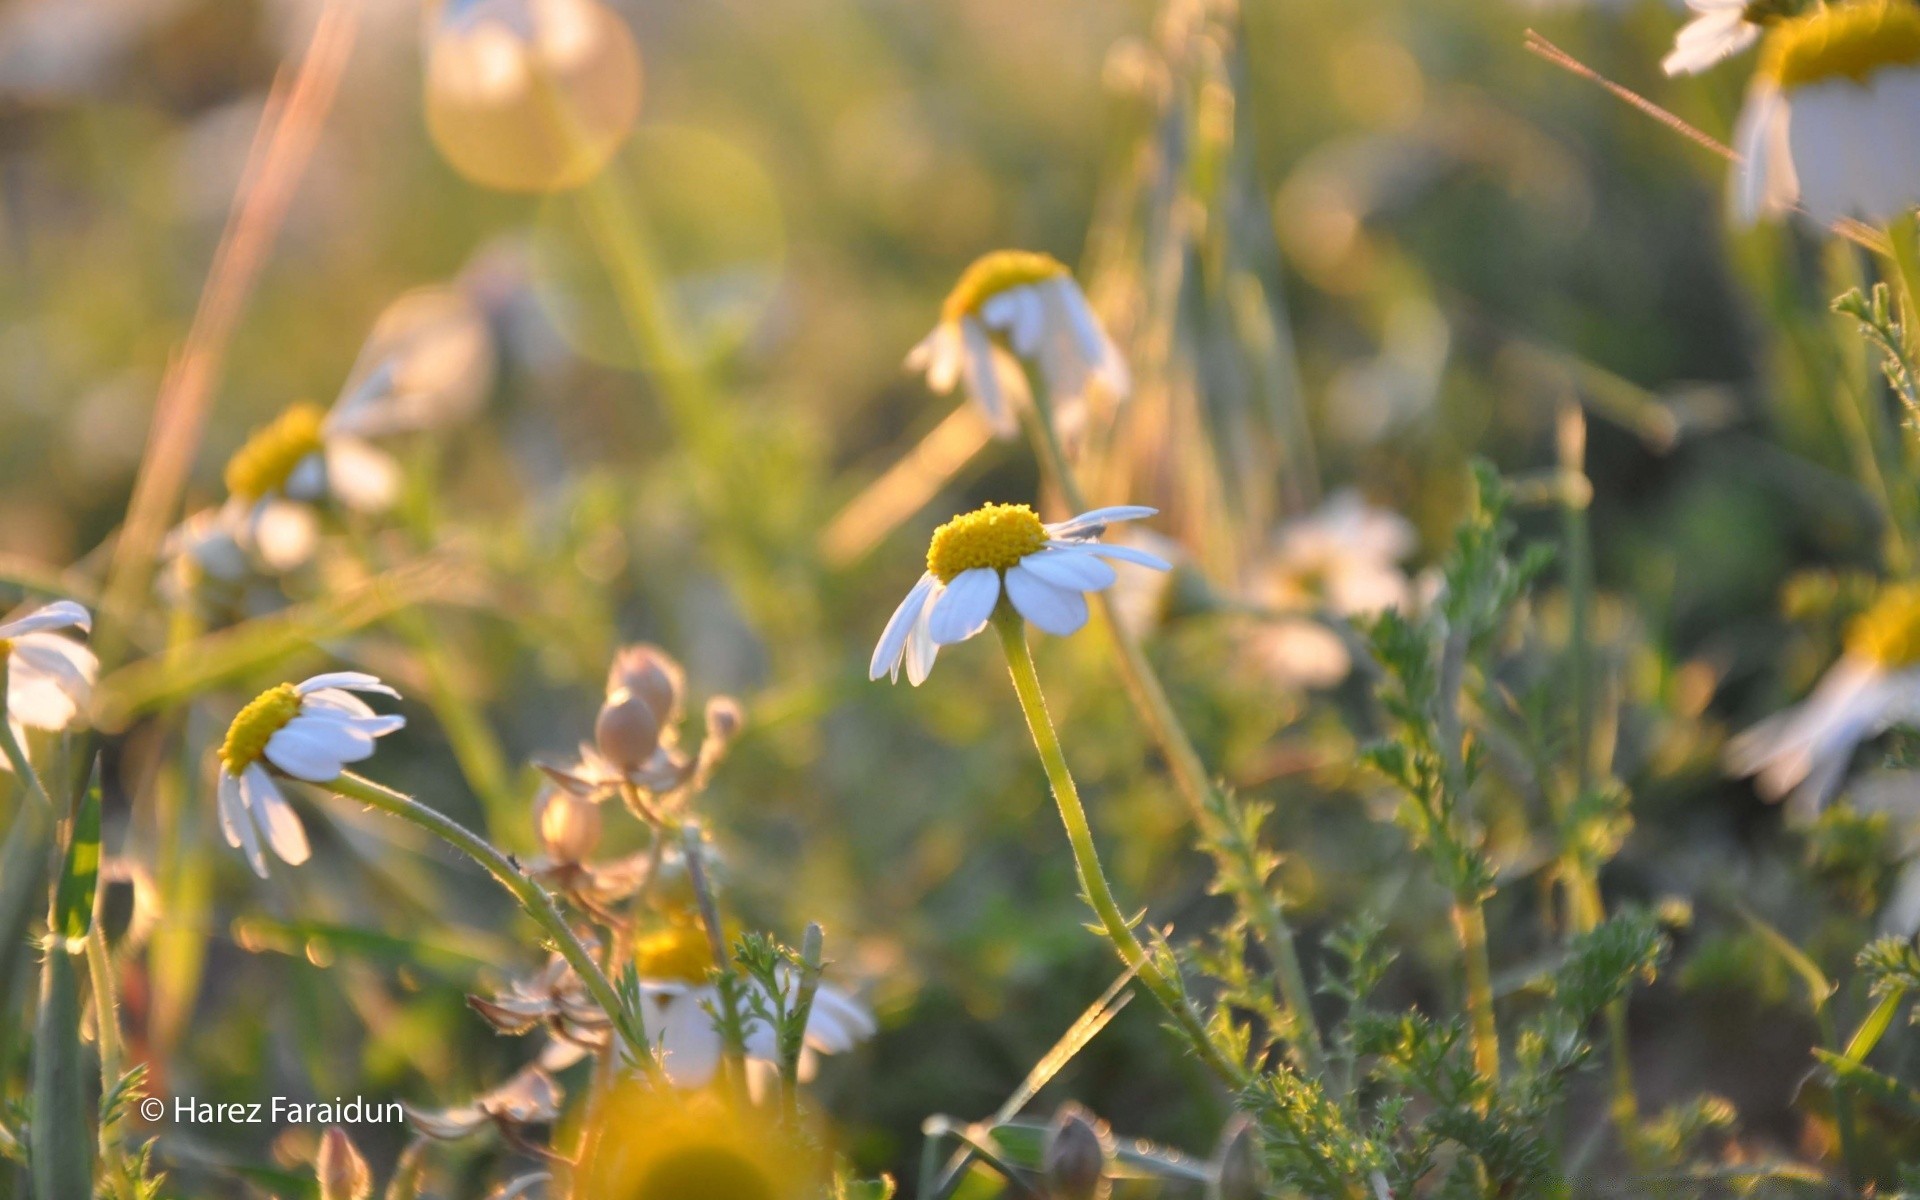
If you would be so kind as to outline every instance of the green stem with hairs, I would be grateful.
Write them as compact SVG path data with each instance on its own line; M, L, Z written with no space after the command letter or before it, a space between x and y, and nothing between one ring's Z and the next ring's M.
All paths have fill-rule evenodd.
M1113 642L1124 689L1158 748L1208 850L1220 865L1222 878L1261 878L1259 847L1246 843L1238 823L1220 818L1221 799L1207 769L1142 648L1116 616L1108 593L1095 597ZM1234 888L1275 967L1281 999L1295 1026L1289 1046L1295 1062L1306 1074L1327 1079L1324 1044L1312 1006L1312 992L1305 977L1294 935L1281 902L1263 885ZM1088 503L1068 462L1054 426L1043 381L1030 375L1030 393L1035 400L1026 424L1045 471L1053 479L1068 507L1076 513L1088 510Z
M1176 981L1168 977L1157 960L1143 946L1114 897L1104 873L1090 827L1044 699L1021 619L1004 606L992 619L1005 654L1016 693L1066 831L1085 898L1099 919L1102 931L1125 964L1137 972L1141 981L1177 1022L1212 1069L1230 1086L1237 1089L1247 1084L1246 1070L1222 1055Z
M421 828L455 848L488 871L502 885L545 932L603 1010L634 1057L651 1076L658 1070L643 1033L633 1024L638 1015L630 1013L604 972L565 920L549 894L526 874L517 862L457 822L409 796L347 771L317 786L365 804Z
M683 857L717 972L716 986L719 1002L716 1024L722 1039L724 1076L741 1101L746 1101L745 1027L738 996L739 979L726 938L715 895L705 869L705 849L702 831L697 822L688 820L681 829Z

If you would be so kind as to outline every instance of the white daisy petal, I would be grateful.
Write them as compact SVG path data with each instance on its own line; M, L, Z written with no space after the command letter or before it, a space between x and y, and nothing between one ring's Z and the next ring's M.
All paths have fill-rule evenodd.
M323 689L342 689L358 692L381 694L398 699L400 694L377 677L368 673L347 671L327 673L311 677L296 686L296 691L304 697Z
M966 318L961 321L962 350L960 358L962 372L968 392L982 412L993 431L999 436L1010 437L1018 432L1018 423L1001 383L994 349L984 327L974 318Z
M999 599L1000 586L999 573L992 568L982 567L963 571L948 583L942 595L930 606L928 624L930 636L936 645L951 645L972 637L985 627Z
M280 490L289 499L313 503L325 497L327 486L327 461L324 453L314 453L302 458L288 475Z
M1108 525L1147 518L1156 515L1158 510L1152 507L1131 505L1101 507L1079 515L1067 521L1046 526L1047 533L1057 539L1069 539L1097 532Z
M336 714L342 717L372 717L376 712L367 703L351 693L337 688L321 688L316 690L301 693L303 711L320 714Z
M896 609L883 631L870 661L869 678L875 681L887 674L897 681L902 658L912 627L919 617L928 597L937 585L937 578L925 572Z
M270 735L263 754L278 769L294 777L310 782L324 782L337 778L346 760L339 751L344 749L350 752L352 747L307 730L283 728Z
M1112 585L1117 577L1113 568L1103 561L1091 547L1085 549L1050 546L1023 559L1019 565L1048 583L1085 592L1102 590Z
M932 638L929 626L930 609L932 601L937 599L939 592L935 592L914 622L909 633L905 654L905 665L910 684L917 687L922 684L929 675L937 656L939 647Z
M1089 552L1102 558L1125 562L1160 571L1171 571L1172 565L1168 561L1147 551L1130 546L1104 543L1100 543L1091 547Z
M701 1088L711 1081L717 1070L722 1051L722 1040L705 1005L717 999L711 988L704 987L689 991L668 1005L663 1017L659 1041L667 1075L675 1085L686 1088Z
M229 804L224 788L226 780L233 779L231 809L223 808L221 816L222 826L230 844L242 850L255 874L263 879L268 877L267 865L256 825L248 806L248 789L244 781L223 774L222 806Z
M337 756L342 763L362 761L374 752L374 735L356 719L317 715L301 712L275 733L274 737L285 735L310 742L330 756ZM269 750L274 742L269 738Z
M301 822L270 775L256 762L247 768L240 782L242 796L275 854L290 865L298 866L306 861L310 854L310 847Z
M223 834L229 846L239 849L242 845L241 828L248 820L239 778L228 773L223 767L218 773L217 794L217 818Z
M1079 630L1088 620L1089 612L1086 600L1080 592L1048 583L1019 565L1006 572L1006 588L1008 597L1018 612L1028 621L1044 631L1057 636L1066 636Z
M328 439L325 452L325 464L328 492L348 508L360 513L379 513L391 508L398 496L401 485L401 472L398 464L391 456L367 443L349 436Z
M0 623L0 639L14 639L24 634L62 628L76 628L90 632L92 623L90 614L85 607L71 600L60 600L48 604L10 622Z

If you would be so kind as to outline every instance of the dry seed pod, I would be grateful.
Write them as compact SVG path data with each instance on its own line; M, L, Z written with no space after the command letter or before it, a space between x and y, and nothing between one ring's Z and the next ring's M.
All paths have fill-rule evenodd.
M632 692L621 689L609 694L595 720L595 746L601 756L620 770L629 774L641 769L651 760L660 743L663 725L655 709Z
M602 817L598 803L562 788L548 787L543 790L537 803L536 822L542 844L548 856L556 862L573 864L585 862L597 848L602 832Z
M646 704L663 728L671 726L679 718L685 683L684 671L674 659L656 646L638 643L618 650L609 672L607 692L610 699L617 692L624 691Z
M315 1167L321 1200L369 1200L373 1184L370 1169L344 1130L338 1127L329 1127L323 1136L315 1161Z
M1107 1168L1111 1153L1111 1136L1105 1123L1077 1104L1068 1102L1057 1111L1048 1133L1043 1153L1042 1169L1046 1193L1053 1200L1104 1200L1110 1190Z

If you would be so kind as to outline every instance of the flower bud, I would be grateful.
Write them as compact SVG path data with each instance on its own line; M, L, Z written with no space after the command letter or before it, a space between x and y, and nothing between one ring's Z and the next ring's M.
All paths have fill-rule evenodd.
M630 773L639 770L647 764L660 744L662 724L654 708L625 688L610 693L595 720L595 745L601 756L621 770Z
M373 1183L369 1167L343 1129L329 1126L323 1137L314 1162L321 1200L367 1200L371 1195Z
M1224 1131L1213 1163L1213 1176L1208 1185L1208 1200L1259 1200L1265 1193L1265 1172L1259 1148L1251 1122L1242 1115L1234 1118Z
M649 708L662 728L670 727L679 718L684 687L684 672L678 663L657 646L638 644L619 649L610 669L607 686L609 702L617 692L624 692L638 699Z
M602 833L602 819L598 803L563 788L551 787L544 790L537 804L536 820L539 836L547 854L558 863L579 863L585 861L596 849Z
M1106 1124L1077 1104L1069 1102L1058 1110L1050 1127L1043 1152L1042 1169L1046 1193L1050 1200L1104 1200L1111 1188L1106 1172L1111 1150L1111 1137Z
M729 696L716 696L708 701L705 714L706 734L708 740L718 742L722 747L730 744L738 735L744 724L745 714L739 702Z

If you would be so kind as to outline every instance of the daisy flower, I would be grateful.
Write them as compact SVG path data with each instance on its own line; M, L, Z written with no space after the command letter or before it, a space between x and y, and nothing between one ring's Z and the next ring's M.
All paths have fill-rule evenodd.
M1858 3L1823 5L1775 26L1765 39L1762 61L1738 122L1734 143L1741 156L1733 178L1732 202L1736 217L1746 224L1803 206L1815 220L1825 225L1847 216L1880 223L1920 203L1920 144L1913 132L1920 115L1920 7L1905 0L1864 0Z
M1696 74L1747 49L1759 39L1763 27L1753 19L1755 6L1746 0L1687 0L1688 7L1695 15L1677 34L1674 48L1662 61L1662 68L1668 76Z
M282 684L261 694L237 714L219 751L218 812L223 833L230 846L243 849L255 872L263 878L268 874L262 841L289 865L300 865L310 854L303 827L283 795L271 772L318 784L336 779L347 764L364 760L374 752L374 741L405 726L400 715L378 715L352 692L375 693L398 698L398 693L373 675L357 672L337 672L314 676L298 684Z
M1107 589L1117 580L1109 559L1167 571L1171 565L1157 556L1137 548L1103 543L1097 540L1109 524L1146 518L1158 510L1138 505L1095 509L1060 524L1043 524L1030 506L1014 504L991 504L953 519L936 529L928 550L926 571L896 610L879 639L870 664L870 679L887 676L896 681L903 663L910 682L917 686L928 676L939 648L969 639L985 628L1004 596L1013 611L1047 633L1062 636L1077 632L1089 618L1086 593Z
M1011 438L1018 428L1014 404L1027 398L1022 362L1038 371L1062 427L1077 425L1093 384L1115 399L1124 398L1130 389L1128 369L1066 266L1046 254L1002 250L980 258L967 269L945 301L938 326L910 351L906 364L911 371L924 372L931 389L945 395L960 381L997 436Z
M1798 816L1816 814L1837 792L1856 747L1890 728L1920 722L1920 583L1891 584L1848 628L1842 656L1825 673L1805 701L1755 725L1730 742L1725 761L1736 776L1754 776L1760 793L1772 801L1790 797Z
M1253 650L1270 672L1291 686L1328 687L1345 678L1352 664L1346 643L1315 616L1360 617L1406 606L1411 588L1400 564L1415 549L1415 530L1400 514L1368 505L1358 492L1344 489L1327 500L1317 512L1284 524L1276 536L1269 559L1254 573L1253 598L1276 614L1252 635Z
M649 1042L660 1050L668 1078L680 1087L698 1088L712 1080L725 1048L714 1017L722 1001L708 977L715 963L707 935L697 916L681 913L660 930L639 939L634 952L642 999L642 1019ZM846 1052L876 1032L871 1012L843 992L822 982L817 988L807 1024L801 1068L803 1078L811 1075L818 1055ZM750 1006L744 1006L746 1056L756 1062L778 1063L776 1031L764 1020L752 1015ZM789 1003L797 992L798 978L790 976L784 982ZM773 997L763 995L764 1003L773 1008Z
M6 711L14 725L46 730L66 729L87 706L98 671L97 659L85 645L54 631L76 629L84 633L91 630L91 615L81 604L63 599L44 606L10 622L0 623L0 654L7 662Z

